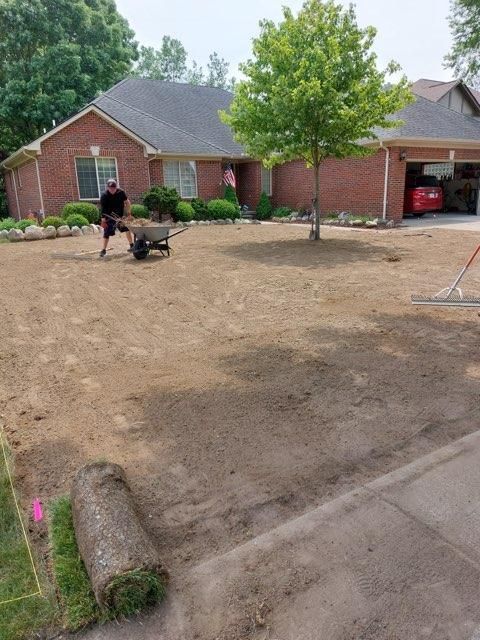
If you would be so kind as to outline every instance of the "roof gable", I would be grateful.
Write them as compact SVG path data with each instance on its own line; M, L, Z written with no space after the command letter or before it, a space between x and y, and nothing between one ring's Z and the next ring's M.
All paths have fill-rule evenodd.
M456 89L462 92L467 99L474 111L480 117L480 93L470 89L462 80L455 80L447 82L424 79L420 79L412 84L411 91L416 95L435 102L439 102L443 98L449 93Z

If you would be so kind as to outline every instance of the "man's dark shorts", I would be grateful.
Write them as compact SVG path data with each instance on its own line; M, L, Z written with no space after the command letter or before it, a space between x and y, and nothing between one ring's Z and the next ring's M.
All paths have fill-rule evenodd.
M105 238L114 236L117 229L122 233L127 232L128 228L121 223L122 222L117 223L111 220L107 220L107 225L104 229L103 236Z

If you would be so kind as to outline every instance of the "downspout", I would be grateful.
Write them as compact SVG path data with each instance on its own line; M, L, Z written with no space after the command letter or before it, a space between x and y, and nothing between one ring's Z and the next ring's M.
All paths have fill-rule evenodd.
M41 208L42 212L45 213L43 197L39 169L38 160L36 156L33 157L28 154L26 150L24 150L24 153L27 157L35 160L36 167L37 179L39 191Z
M382 140L380 143L380 148L386 151L385 160L384 185L383 206L382 215L382 219L386 221L387 203L388 187L389 169L390 149L384 145Z
M161 153L161 150L158 150L155 155L151 158L149 158L147 162L148 166L148 173L149 185L150 189L152 187L151 180L150 168L149 163L154 160L161 159L162 159Z

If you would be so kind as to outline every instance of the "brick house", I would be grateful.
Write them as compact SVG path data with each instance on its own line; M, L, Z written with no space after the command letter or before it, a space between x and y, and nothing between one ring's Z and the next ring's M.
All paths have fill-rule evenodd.
M201 197L207 200L223 196L222 178L225 165L232 164L236 175L238 196L241 203L254 209L263 190L270 196L274 205L288 205L295 209L310 208L313 188L313 173L300 161L290 162L266 171L259 162L247 157L241 146L234 141L230 130L218 119L218 110L228 108L232 97L229 92L215 88L140 79L126 79L41 137L18 150L3 162L9 210L16 217L24 217L29 210L42 210L49 214L59 213L66 202L81 200L98 202L107 177L116 177L133 202L140 202L141 194L153 185L165 184L176 187L183 199ZM327 160L321 168L321 207L324 212L346 210L361 214L379 215L397 220L402 218L406 172L429 172L452 181L470 179L477 190L480 177L480 104L476 95L461 83L438 83L426 80L412 86L418 94L429 90L428 83L433 83L432 96L418 95L417 100L396 115L405 122L401 128L377 132L378 140L368 143L376 150L371 156L363 159Z

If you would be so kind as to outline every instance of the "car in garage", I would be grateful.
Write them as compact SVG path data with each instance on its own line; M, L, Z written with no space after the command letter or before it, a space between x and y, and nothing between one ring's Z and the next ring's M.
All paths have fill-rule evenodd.
M436 176L426 175L408 175L407 173L404 198L404 214L412 214L417 217L421 217L426 213L440 211L443 209L443 190Z

